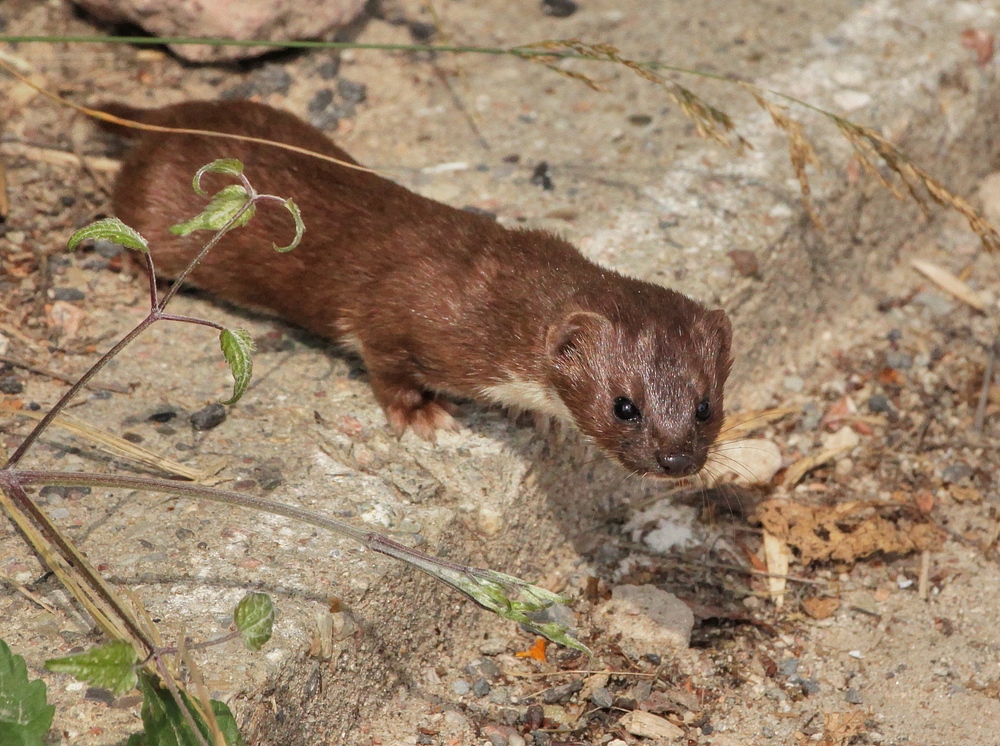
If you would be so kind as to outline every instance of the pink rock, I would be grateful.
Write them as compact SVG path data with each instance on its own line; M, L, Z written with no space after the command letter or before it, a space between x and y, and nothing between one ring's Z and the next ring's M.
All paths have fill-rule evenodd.
M156 36L193 37L220 37L240 40L259 39L287 40L324 38L353 21L363 10L365 0L241 0L237 3L230 0L81 0L77 3L98 19L111 22L130 22ZM200 45L170 45L170 50L187 60L199 62L224 61L257 56L271 49L264 47L210 46Z

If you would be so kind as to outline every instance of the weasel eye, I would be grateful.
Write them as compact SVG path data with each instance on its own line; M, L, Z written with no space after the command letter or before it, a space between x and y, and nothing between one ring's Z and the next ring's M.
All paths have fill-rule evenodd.
M695 418L700 422L704 422L711 418L712 414L711 406L709 400L706 398L701 401L697 407L695 413Z
M639 420L641 416L639 409L632 400L626 397L617 397L613 404L613 414L618 420L632 422Z

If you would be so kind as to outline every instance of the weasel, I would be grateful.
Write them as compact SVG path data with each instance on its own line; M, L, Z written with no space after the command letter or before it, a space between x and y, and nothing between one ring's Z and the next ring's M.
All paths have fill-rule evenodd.
M587 260L568 242L545 231L506 229L488 217L457 209L418 195L378 175L259 144L198 136L110 128L138 139L123 164L113 191L113 213L148 239L156 269L175 277L202 247L205 237L172 235L167 228L201 212L205 201L190 188L194 172L216 158L238 158L257 191L294 199L307 227L302 243L289 254L275 254L271 245L292 232L288 211L263 204L248 226L231 231L190 275L191 284L237 304L268 309L299 326L358 351L367 365L372 387L393 431L401 435L407 427L432 440L436 429L456 427L446 395L552 414L570 423L629 470L637 474L676 477L694 474L702 467L723 421L723 388L730 369L731 324L723 310L711 310L680 293L606 269ZM249 101L186 102L148 111L110 103L101 108L112 114L156 125L212 130L275 140L357 163L318 130L289 113ZM232 182L208 173L202 183L210 193Z

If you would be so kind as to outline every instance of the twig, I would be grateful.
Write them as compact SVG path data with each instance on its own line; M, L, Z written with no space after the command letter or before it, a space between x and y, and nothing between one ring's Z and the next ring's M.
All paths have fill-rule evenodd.
M930 558L930 551L925 549L921 555L921 563L918 584L918 594L921 600L927 601L929 598L929 580Z

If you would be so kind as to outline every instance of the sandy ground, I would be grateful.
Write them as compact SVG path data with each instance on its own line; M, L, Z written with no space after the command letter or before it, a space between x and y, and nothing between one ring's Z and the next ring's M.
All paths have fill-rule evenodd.
M1000 707L996 482L997 386L984 385L996 331L999 268L959 217L895 201L851 165L849 146L818 117L800 114L828 168L812 178L826 232L809 226L782 139L764 113L726 84L683 80L732 115L755 149L739 155L703 141L664 92L619 67L584 68L609 90L600 94L539 66L511 59L357 52L281 55L241 68L192 67L158 51L101 45L0 45L29 64L45 86L81 103L119 99L142 105L247 94L317 119L352 154L429 197L495 212L505 224L547 227L567 236L593 259L678 288L733 314L737 359L728 402L735 412L787 406L792 411L754 434L778 445L786 468L840 439L851 446L791 484L786 471L754 490L631 481L570 434L545 434L469 403L461 406L462 431L432 444L390 437L358 363L278 322L184 294L176 310L245 326L259 342L256 383L222 426L193 432L187 415L229 394L216 340L197 327L156 327L110 368L103 380L119 391L89 391L71 413L176 461L218 473L219 484L338 515L456 560L516 574L574 597L572 618L595 660L551 648L545 662L515 656L534 640L415 573L340 539L267 516L251 516L202 502L124 492L39 491L36 499L114 582L136 589L165 632L206 640L228 630L232 605L248 587L270 591L282 611L274 641L258 656L228 646L198 659L213 692L231 703L252 743L443 744L648 743L625 714L645 710L668 724L659 740L695 744L995 744ZM589 2L565 20L547 17L535 3L438 3L445 34L454 41L494 45L573 37L615 44L627 55L759 81L873 125L960 193L972 194L997 164L995 74L959 43L966 27L996 28L991 3L910 2L748 3L716 0L699 4ZM1 352L47 368L77 373L144 314L145 288L115 257L88 250L69 257L62 248L71 232L105 210L116 146L81 119L0 76L1 153L11 208L0 226ZM86 647L99 639L7 523L0 526L0 634L47 683L58 709L52 742L108 745L139 728L136 697L116 697L41 671L43 659ZM652 585L676 595L695 614L690 646L680 651L630 640L602 611L614 587ZM793 577L778 609L761 574L764 510L775 499L812 511L784 535ZM0 28L9 33L94 33L68 3L13 0L0 7ZM54 431L33 451L31 464L61 469L134 469L84 441ZM7 407L48 406L63 388L53 377L12 367L1 378ZM412 23L431 20L421 5L404 3L357 28L359 42L410 42ZM979 313L911 269L915 257L961 273L984 303ZM23 417L0 419L6 449L27 431ZM758 271L745 273L727 252L752 251ZM544 160L556 188L546 191L530 177ZM338 631L316 650L327 622ZM28 590L52 606L44 609L15 587Z

